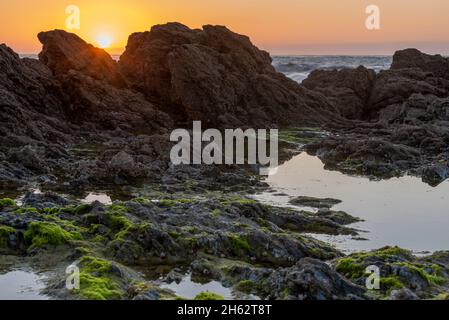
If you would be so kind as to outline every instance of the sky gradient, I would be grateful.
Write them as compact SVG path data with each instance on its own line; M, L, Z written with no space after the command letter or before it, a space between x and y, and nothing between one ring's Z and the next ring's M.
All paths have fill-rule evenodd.
M68 4L77 5L81 11L81 29L73 31L89 42L98 45L100 35L110 37L112 42L108 51L118 53L123 50L129 34L133 32L149 30L152 25L175 21L183 23L194 29L206 24L226 25L235 32L248 35L257 46L274 54L392 54L395 50L407 47L414 47L430 53L449 54L449 0L273 0L126 0L69 0L20 0L8 1L2 0L0 4L0 43L5 43L19 53L36 53L40 51L41 46L36 37L38 32L55 29L65 29L66 14L65 9ZM370 4L379 5L381 12L381 30L370 31L365 28L366 13L365 8Z

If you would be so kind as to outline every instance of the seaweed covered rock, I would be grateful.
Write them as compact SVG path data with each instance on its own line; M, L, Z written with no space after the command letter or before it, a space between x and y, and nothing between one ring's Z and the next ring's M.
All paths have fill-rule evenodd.
M306 300L322 300L363 299L363 295L364 289L353 284L346 280L337 273L334 272L327 264L317 260L306 258L299 261L295 266L285 269L281 269L271 274L265 283L270 290L271 294L282 298Z
M249 292L268 299L293 300L344 300L365 299L365 292L364 288L350 282L334 270L325 262L310 258L305 258L300 260L295 264L286 268L279 268L275 270L264 268L257 268L246 266L236 266L230 267L226 275L232 281L237 283L235 289L244 292Z
M380 272L380 293L384 295L390 296L395 299L410 297L414 294L420 298L427 298L436 296L447 291L449 283L449 266L446 259L448 253L439 252L423 258L419 258L413 255L410 251L396 247L386 247L374 251L363 253L356 253L335 261L335 270L359 285L363 285L370 273L366 273L366 268L370 266L375 266L379 268ZM413 293L405 295L406 291L402 292L397 292L402 289L409 290Z

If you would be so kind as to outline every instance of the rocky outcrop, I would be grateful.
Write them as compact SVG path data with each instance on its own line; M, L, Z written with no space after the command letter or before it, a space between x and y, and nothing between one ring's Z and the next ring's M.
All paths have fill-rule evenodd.
M33 177L33 170L36 169L41 173L46 171L43 160L46 156L50 158L60 157L62 151L58 149L58 145L73 142L73 127L65 122L65 116L61 103L63 94L58 82L53 78L50 70L44 65L35 60L27 59L20 59L18 55L5 45L0 45L0 154L0 186L5 188L16 187L24 183L22 181Z
M87 43L75 34L60 30L55 30L51 31L38 33L38 38L43 45L42 51L39 55L39 59L52 70L55 75L67 74L71 70L78 71L95 79L102 80L118 85L122 85L123 81L118 71L116 62L112 59L110 55L102 49L97 48Z
M329 121L333 108L323 97L301 87L273 69L269 54L256 48L247 37L232 32L225 27L217 26L204 26L202 30L192 30L180 23L170 23L165 25L154 26L149 32L137 33L130 36L127 47L119 62L120 69L130 86L143 93L151 100L155 99L171 115L179 122L189 122L193 120L202 120L205 126L232 127L247 126L278 126L291 124L322 123Z
M444 57L440 55L431 55L423 53L416 49L406 49L404 50L400 50L394 53L391 69L395 69L418 68L425 72L431 72L434 76L446 79L449 79L449 59Z
M337 108L344 117L351 119L360 119L366 111L366 108L376 76L374 70L369 70L362 66L355 69L329 70L316 70L311 73L308 78L304 80L302 84L309 89L318 91L327 97Z
M347 117L363 121L353 123L353 127L349 126L337 134L310 144L305 148L311 153L319 156L325 163L328 168L336 169L349 173L354 173L380 177L400 176L406 172L422 176L424 181L432 185L436 185L447 179L449 170L448 126L448 103L449 87L447 67L448 60L440 56L431 56L414 49L408 49L395 53L391 70L380 71L379 75L362 67L351 70L315 71L304 81L304 85L325 95Z
M31 59L20 59L18 55L5 45L0 45L0 103L2 110L0 117L0 186L9 189L33 182L57 185L63 183L50 173L58 171L60 179L69 178L75 183L79 179L73 176L79 171L72 169L80 166L85 168L86 155L75 154L67 147L86 143L87 138L90 144L117 143L130 143L124 138L134 136L137 131L151 135L163 133L173 125L169 116L160 111L141 94L128 89L119 87L105 79L98 79L89 75L97 69L88 70L80 67L81 63L72 65L76 69L71 69L66 72L57 62L66 65L56 53L56 36L51 32L40 35L48 41L46 53L40 56L50 65ZM94 178L82 181L93 183L96 171L108 171L114 181L114 170L105 169L111 156L103 161L92 162L91 169L80 174L85 179L86 174ZM78 47L84 43L75 37L66 36L63 44L64 52L72 52L72 60L77 50L88 51L91 47L86 44L84 49ZM55 34L61 36L64 32L56 30ZM152 153L152 161L155 157L156 153ZM106 75L108 69L102 69Z
M447 260L449 253L444 251L437 252L422 258L414 256L411 251L396 247L385 247L380 249L362 253L355 253L343 258L334 261L335 270L353 282L361 286L365 285L366 277L365 271L367 267L374 266L379 267L380 277L380 285L378 293L394 300L404 300L425 299L441 295L442 298L447 295L447 279L449 275Z
M370 118L376 118L383 109L399 106L412 96L416 94L427 95L437 97L443 97L448 95L449 91L449 82L442 78L437 78L432 74L416 68L408 69L389 70L383 71L377 76L375 84L371 92L371 96L367 107Z
M363 299L363 289L349 282L329 267L326 263L314 259L306 258L299 261L295 266L285 269L280 269L270 275L266 281L267 293L270 292L269 296L280 299L307 300L358 300Z
M124 82L118 70L117 63L106 52L87 43L76 35L60 30L41 32L38 36L43 45L43 49L39 56L40 61L50 69L60 83L66 99L65 111L70 117L71 121L79 124L90 122L103 129L111 129L120 128L127 131L157 132L164 128L170 128L172 124L171 119L164 113L157 110L160 109L148 101L140 94L131 90L124 88Z

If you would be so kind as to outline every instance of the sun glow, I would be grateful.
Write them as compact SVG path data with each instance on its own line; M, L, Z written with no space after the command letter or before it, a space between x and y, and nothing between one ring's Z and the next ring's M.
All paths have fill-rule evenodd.
M96 41L99 47L103 49L109 48L111 45L113 41L112 37L109 35L105 34L101 34L96 37Z

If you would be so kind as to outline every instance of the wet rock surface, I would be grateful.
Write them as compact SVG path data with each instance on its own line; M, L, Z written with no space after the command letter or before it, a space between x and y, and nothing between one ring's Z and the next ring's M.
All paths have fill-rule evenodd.
M325 209L329 209L335 205L341 203L341 200L329 198L317 198L311 197L302 196L298 197L295 197L288 202L294 205L297 205L315 208Z

